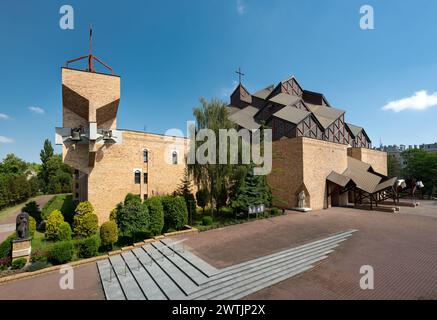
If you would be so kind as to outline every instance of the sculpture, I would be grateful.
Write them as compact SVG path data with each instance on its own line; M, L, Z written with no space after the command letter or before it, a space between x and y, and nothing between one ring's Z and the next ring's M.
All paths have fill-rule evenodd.
M16 232L17 240L21 240L30 238L29 237L29 217L28 213L22 212L16 217Z
M305 208L305 198L306 200L305 192L303 191L301 191L298 196L298 208L302 209Z

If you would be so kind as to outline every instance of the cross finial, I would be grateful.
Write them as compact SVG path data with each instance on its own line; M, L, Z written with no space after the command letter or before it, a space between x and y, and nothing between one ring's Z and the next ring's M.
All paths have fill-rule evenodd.
M237 71L235 71L239 76L239 82L240 86L242 82L242 77L246 75L243 73L242 72L240 66Z

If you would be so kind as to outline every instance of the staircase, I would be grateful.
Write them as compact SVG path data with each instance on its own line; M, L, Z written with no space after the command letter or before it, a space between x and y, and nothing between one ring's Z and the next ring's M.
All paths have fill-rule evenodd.
M236 300L273 285L311 269L319 262L327 258L330 253L357 230L352 230L332 235L313 242L219 270L215 268L184 248L183 244L165 239L108 258L97 263L98 271L107 300Z

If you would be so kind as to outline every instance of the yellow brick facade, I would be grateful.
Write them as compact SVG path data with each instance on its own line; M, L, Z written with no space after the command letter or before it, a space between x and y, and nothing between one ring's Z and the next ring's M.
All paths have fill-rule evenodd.
M375 171L384 175L388 175L387 160L387 153L381 151L369 149L361 148L348 148L348 155L356 159L364 162L370 164Z

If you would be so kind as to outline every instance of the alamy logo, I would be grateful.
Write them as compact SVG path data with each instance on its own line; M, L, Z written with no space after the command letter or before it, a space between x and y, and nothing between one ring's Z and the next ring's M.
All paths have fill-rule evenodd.
M360 278L360 288L363 290L374 290L374 268L371 266L367 265L360 267L360 274L364 275Z
M185 149L187 156L187 165L197 164L204 165L223 165L227 164L234 165L243 164L245 165L254 164L254 175L261 176L271 174L272 166L272 129L253 130L241 129L237 131L236 129L221 129L217 130L207 129L202 129L196 130L194 121L187 122L188 140L188 145L181 145L173 141L168 145L166 154L171 154L175 149L180 153ZM172 129L166 132L166 140L171 141L176 136L183 136L182 130ZM172 159L166 156L165 161L170 164Z
M360 20L360 28L363 30L373 30L375 29L374 22L374 8L370 5L363 5L360 9L360 14L362 14L362 16Z
M62 266L59 272L62 275L59 281L59 285L62 290L73 290L74 288L74 272L73 268L69 265L64 265L66 266Z
M64 5L60 7L59 13L62 15L59 21L59 25L62 30L73 30L74 28L74 10L72 6L70 5Z

